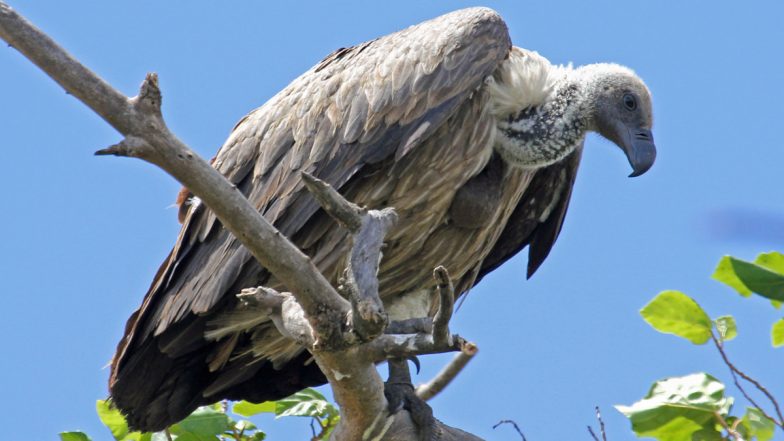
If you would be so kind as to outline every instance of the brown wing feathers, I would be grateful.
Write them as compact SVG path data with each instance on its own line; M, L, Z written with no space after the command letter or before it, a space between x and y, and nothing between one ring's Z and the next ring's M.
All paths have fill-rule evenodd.
M529 246L527 276L531 277L548 255L560 231L568 206L582 151L582 145L571 154L559 162L537 171L510 218L499 239L490 253L484 260L476 282L495 269L527 246Z
M267 218L289 237L293 237L319 209L298 180L303 169L340 188L360 171L389 160L400 160L422 143L467 100L506 55L511 47L504 22L493 12L486 9L463 10L353 48L340 50L295 81L263 106L242 119L214 160L214 166L236 184ZM314 363L308 364L306 352L277 370L268 362L237 353L226 358L226 352L247 343L248 334L216 341L205 340L204 333L211 316L232 306L239 289L264 283L268 276L205 206L190 206L177 245L160 269L140 309L131 318L112 365L110 387L114 401L128 416L132 427L157 431L190 413L196 406L223 398L275 399L324 380ZM222 396L203 393L211 384ZM217 377L226 382L226 388L215 384Z

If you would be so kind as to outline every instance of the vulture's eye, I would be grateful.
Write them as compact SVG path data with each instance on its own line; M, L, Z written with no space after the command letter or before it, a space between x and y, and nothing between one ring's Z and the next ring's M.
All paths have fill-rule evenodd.
M623 97L623 103L627 110L632 111L636 109L637 107L637 103L635 97L631 94L625 94Z

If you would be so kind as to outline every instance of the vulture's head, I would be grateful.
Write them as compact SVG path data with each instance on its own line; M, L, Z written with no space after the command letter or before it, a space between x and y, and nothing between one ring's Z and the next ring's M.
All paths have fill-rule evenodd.
M536 53L516 50L489 84L494 114L499 119L495 149L508 164L522 168L540 168L562 160L582 144L587 131L596 132L618 145L625 153L633 169L631 176L640 176L653 165L656 155L652 134L652 106L650 92L640 78L630 69L614 64L593 64L574 69L569 66L554 66Z
M649 90L638 76L628 68L612 64L594 64L577 69L575 73L584 87L584 103L587 116L586 130L594 131L616 144L624 151L633 169L631 177L638 176L644 173L654 164L656 151L651 130L653 121L651 96Z

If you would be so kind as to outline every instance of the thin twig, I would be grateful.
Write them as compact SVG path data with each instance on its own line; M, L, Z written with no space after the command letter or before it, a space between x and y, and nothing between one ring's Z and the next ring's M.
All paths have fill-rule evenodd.
M589 433L592 437L594 441L600 441L599 439L593 430L592 426L588 425L587 428L587 429Z
M315 416L314 418L310 420L310 428L312 433L312 437L311 440L316 440L317 438L316 432L314 426L314 422Z
M738 432L728 425L726 421L718 411L714 411L714 416L719 424L723 427L732 438L737 441L743 441L744 439Z
M503 424L511 424L517 432L521 437L522 441L527 441L525 436L515 421L511 420L501 420L491 428L495 429L498 427Z
M605 424L602 417L599 406L595 406L595 410L597 421L599 422L601 437L602 435L602 441L607 441L606 431L605 428Z
M778 403L774 396L763 386L757 381L736 367L729 359L724 350L723 345L711 330L711 337L723 360L730 370L736 387L740 390L746 399L754 406L767 418L784 430L784 419ZM755 402L745 390L736 376L739 376L753 385L767 397L774 407L778 420L767 414L764 409Z
M419 386L416 391L418 396L425 401L430 400L446 388L463 369L479 350L474 343L467 342L463 347L461 351L431 380L427 383Z

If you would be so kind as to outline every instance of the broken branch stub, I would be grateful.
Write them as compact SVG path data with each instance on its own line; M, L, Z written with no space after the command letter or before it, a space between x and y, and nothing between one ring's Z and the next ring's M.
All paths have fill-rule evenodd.
M454 287L446 268L442 266L438 266L434 270L433 276L437 284L436 288L439 294L439 307L433 321L433 336L436 343L440 344L447 343L450 337L449 326L448 326L452 316L454 305Z
M416 392L419 397L425 401L430 400L446 388L457 376L465 367L471 359L475 356L478 351L477 346L473 343L467 342L459 353L431 380L427 383L417 387Z

